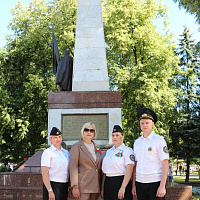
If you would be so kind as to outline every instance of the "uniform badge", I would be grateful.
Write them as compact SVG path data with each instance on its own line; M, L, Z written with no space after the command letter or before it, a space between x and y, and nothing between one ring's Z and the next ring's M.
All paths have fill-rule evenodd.
M130 156L130 160L133 161L135 161L135 157L132 153Z
M149 146L148 151L152 151L152 147L150 147Z
M120 150L119 152L114 155L117 157L121 157L119 158L123 157L123 150Z
M147 117L148 116L145 112L144 115L143 113L141 117Z
M165 153L168 153L168 149L166 145L165 147L164 145L163 150Z
M56 132L57 135L59 135L59 132Z

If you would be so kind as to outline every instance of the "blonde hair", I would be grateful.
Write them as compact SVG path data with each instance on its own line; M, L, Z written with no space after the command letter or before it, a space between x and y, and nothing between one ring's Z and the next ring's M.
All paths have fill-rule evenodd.
M83 135L84 129L88 127L88 126L92 126L94 130L94 137L93 138L97 137L96 136L96 129L95 125L91 122L88 122L84 124L81 130L81 134L83 138Z

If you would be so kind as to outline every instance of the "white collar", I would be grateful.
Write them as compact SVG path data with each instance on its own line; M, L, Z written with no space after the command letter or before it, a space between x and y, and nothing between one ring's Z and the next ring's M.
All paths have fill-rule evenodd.
M145 138L142 134L141 138L142 136L142 139L147 139L152 140L154 135L156 134L152 131L149 136Z
M116 149L114 145L112 148L113 150L120 149L118 150L123 149L124 145L125 147L124 143L122 144L118 147Z
M51 147L52 151L59 151L52 143ZM62 145L60 150L64 151L63 150L63 148Z

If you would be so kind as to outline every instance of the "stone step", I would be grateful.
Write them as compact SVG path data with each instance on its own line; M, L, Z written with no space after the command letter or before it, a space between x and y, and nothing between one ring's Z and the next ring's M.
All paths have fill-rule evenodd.
M6 172L2 172L4 173L0 173L0 187L4 186L15 187L42 187L42 177L40 173L24 173Z
M42 190L42 186L40 187L13 187L5 186L1 186L0 189L0 191L5 190Z
M15 187L1 186L0 189L0 200L42 200L42 187ZM182 186L176 185L178 186L168 187L167 188L166 200L192 200L192 186ZM137 198L133 196L133 200L137 200ZM73 196L70 200L74 200ZM100 196L98 200L101 200Z
M42 200L42 187L13 187L1 186L0 189L0 199L3 200L36 200Z

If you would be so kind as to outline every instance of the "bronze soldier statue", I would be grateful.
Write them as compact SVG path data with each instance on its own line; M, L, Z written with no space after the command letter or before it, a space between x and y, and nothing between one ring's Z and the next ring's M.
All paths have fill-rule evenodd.
M60 57L59 51L57 45L56 39L54 33L52 33L53 52L53 72L56 76L56 84L60 85L59 86L60 91L72 91L72 84L73 66L73 58L68 54L70 54L70 50L65 50L63 54L64 56L61 60Z

